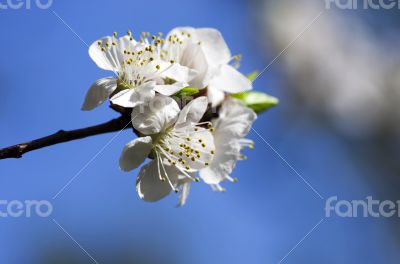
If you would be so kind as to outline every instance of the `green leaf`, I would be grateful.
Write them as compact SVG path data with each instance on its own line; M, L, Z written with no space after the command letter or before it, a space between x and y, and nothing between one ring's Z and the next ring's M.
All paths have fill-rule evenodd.
M233 94L231 96L241 101L248 107L252 109L257 113L260 113L265 111L272 107L278 105L279 101L276 97L271 96L261 92L250 91L252 92L245 92Z
M191 96L192 96L198 93L199 93L199 89L195 88L187 87L188 88L184 88L179 91L172 96L180 97Z
M247 75L247 77L250 81L254 81L258 76L259 75L259 71L253 71L253 72Z

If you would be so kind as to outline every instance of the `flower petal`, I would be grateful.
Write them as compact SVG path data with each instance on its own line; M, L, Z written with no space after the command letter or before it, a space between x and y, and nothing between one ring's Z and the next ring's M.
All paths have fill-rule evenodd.
M169 194L172 190L170 184L166 181L161 181L160 172L163 172L162 167L158 164L157 160L154 160L142 167L136 181L136 187L139 197L144 200L150 202L154 202L159 200L163 198ZM169 166L163 165L167 171L168 176L172 183L175 188L177 184L177 174L174 173Z
M168 67L167 68L162 74L163 77L166 77L174 80L178 82L188 82L195 78L197 75L197 71L181 65L178 63L174 63Z
M225 93L223 91L216 89L210 88L209 87L207 91L207 95L209 102L210 102L212 107L215 107L222 103L225 97Z
M110 99L112 103L121 106L121 107L132 108L140 104L148 103L155 95L154 87L156 86L155 82L147 82L140 86L131 89L127 89L123 90L116 94Z
M152 148L152 141L151 137L147 136L148 137L140 137L130 142L125 146L121 155L119 161L120 168L124 171L130 171L136 168L141 164L142 164L149 154Z
M226 141L227 139L236 138L238 139L243 138L247 135L254 121L256 120L257 116L255 112L249 108L245 106L238 100L230 98L223 103L219 113L220 118L216 119L214 123L215 130L216 130L214 135L218 141Z
M121 62L123 61L122 52L115 46L111 44L117 40L112 37L108 36L94 42L89 48L89 54L92 59L97 65L99 67L105 70L115 71L119 71L121 68ZM104 50L103 52L102 47ZM107 46L108 43L108 48Z
M237 161L240 157L240 151L244 141L248 141L243 139L246 136L257 116L252 110L243 105L239 100L229 98L223 103L219 112L219 118L213 121L215 130L214 135L214 140L216 151L213 159L209 167L201 170L200 173L200 177L208 184L217 184L226 179L231 179L230 175L235 167Z
M240 146L231 141L231 144L223 145L216 141L216 152L214 157L209 167L202 169L199 173L201 178L208 184L217 184L230 177L230 173L231 174L235 166L237 161L240 154Z
M229 65L220 65L216 70L214 74L208 82L208 86L209 90L218 89L230 93L237 93L247 91L252 89L252 82L245 76L236 70L236 69Z
M86 95L84 102L82 106L82 110L87 111L87 110L91 110L93 109L104 102L112 93L116 88L117 86L117 82L115 78L109 77L108 78L104 78L97 81L92 85Z
M150 135L158 133L164 130L173 124L177 120L178 116L180 110L178 105L174 99L160 95L156 95L148 104L139 106L134 108L132 112L132 123L133 127L142 133L146 135Z
M207 97L203 96L202 96L193 100L182 109L179 115L179 117L176 123L176 126L185 126L190 124L194 124L199 122L203 116L207 109L208 102Z
M157 92L161 94L166 96L170 96L176 93L182 89L188 86L188 85L189 84L185 83L178 82L170 85L156 85L154 89Z
M223 38L221 33L217 30L213 28L200 28L195 30L195 35L197 40L201 42L200 46L201 46L204 52L207 61L209 66L215 66L221 64L227 64L231 59L231 53L228 46Z
M206 58L203 51L199 44L191 43L186 46L182 53L179 63L184 66L188 67L196 71L196 75L189 83L191 87L195 87L200 89L205 87L204 79L207 73L208 67Z

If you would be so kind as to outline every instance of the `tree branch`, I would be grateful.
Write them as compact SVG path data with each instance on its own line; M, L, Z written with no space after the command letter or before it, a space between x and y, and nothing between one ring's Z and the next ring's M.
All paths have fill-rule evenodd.
M125 129L132 128L129 126L130 120L130 116L121 115L121 117L111 120L105 123L85 128L68 131L61 130L51 135L34 140L12 146L6 148L0 149L0 159L15 158L21 158L25 153L53 145L61 143L84 138L96 135L113 132L119 131Z

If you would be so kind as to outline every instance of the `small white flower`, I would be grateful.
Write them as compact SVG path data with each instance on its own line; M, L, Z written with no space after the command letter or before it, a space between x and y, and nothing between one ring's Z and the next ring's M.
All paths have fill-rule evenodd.
M201 88L208 87L208 98L213 107L222 102L226 93L237 93L247 91L252 89L252 83L242 74L229 64L236 56L232 57L231 53L226 43L221 34L218 30L211 28L202 28L180 27L172 30L167 36L163 48L165 51L165 56L167 60L175 61L196 71L199 74L189 84L194 87Z
M150 155L153 159L150 163L142 167L137 179L137 191L140 197L147 201L157 201L169 194L173 190L177 192L182 189L180 201L181 206L185 202L189 189L189 183L196 179L194 173L206 167L211 163L215 149L213 137L210 131L209 122L199 123L207 108L207 97L200 97L193 100L180 111L178 104L170 97L156 95L148 104L133 109L132 116L132 124L135 129L144 136L136 139L126 145L120 158L120 168L125 171L130 171L138 167Z
M200 171L200 177L216 191L225 191L220 185L221 182L225 180L235 181L235 179L230 176L235 166L237 161L245 158L240 152L242 148L247 146L252 148L254 144L253 141L244 138L248 133L257 116L255 112L245 106L238 100L229 98L223 102L219 113L219 117L213 120L214 130L214 140L216 149L214 158L209 167L205 168Z
M116 33L112 36L108 36L95 42L90 46L89 51L90 56L100 68L114 72L118 76L104 78L99 80L92 85L87 94L82 109L85 110L90 110L98 106L111 96L112 103L124 107L134 107L139 104L147 102L153 98L156 92L169 96L175 93L184 87L188 86L188 82L196 76L196 72L180 65L177 63L172 63L161 59L161 38L155 37L151 40L148 39L148 33L143 33L143 38L138 42L133 39L129 31L127 35L117 39Z

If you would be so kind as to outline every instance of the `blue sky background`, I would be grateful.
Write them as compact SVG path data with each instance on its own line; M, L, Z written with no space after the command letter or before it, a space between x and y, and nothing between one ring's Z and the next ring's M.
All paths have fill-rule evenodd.
M135 136L128 131L124 131L99 155L54 202L53 217L100 263L114 263L116 258L125 255L135 258L140 256L158 263L278 263L324 216L324 203L254 132L249 135L256 143L256 149L246 152L249 159L239 164L233 175L240 179L237 184L225 183L228 193L220 194L214 193L204 184L194 184L187 205L181 209L174 208L178 198L175 194L158 203L151 204L140 201L135 191L135 172L127 174L120 171L117 162L123 146ZM4 146L43 136L61 129L74 129L103 122L118 116L105 105L91 112L80 112L80 107L88 87L96 80L109 74L96 67L89 57L86 45L55 16L54 11L89 44L102 36L131 29L137 35L142 31L167 32L175 26L216 27L222 32L233 53L243 53L242 70L244 74L265 67L276 54L269 54L262 50L252 7L248 1L233 0L105 1L55 1L50 10L0 10L0 22L2 26L0 70L0 114L1 130L0 145ZM335 195L345 199L362 199L375 191L364 180L364 176L371 172L368 167L362 167L345 151L344 143L306 118L289 119L286 114L290 109L280 87L279 61L255 82L254 88L280 97L282 105L260 116L254 128L279 151L324 198ZM395 263L400 256L397 243L391 235L390 226L382 219L342 219L336 217L324 220L284 261L289 263ZM116 134L107 134L36 151L19 160L0 160L0 199L13 200L50 199ZM89 257L50 219L33 218L0 219L0 263L43 263L43 257L52 252L64 252L85 263L92 263Z

